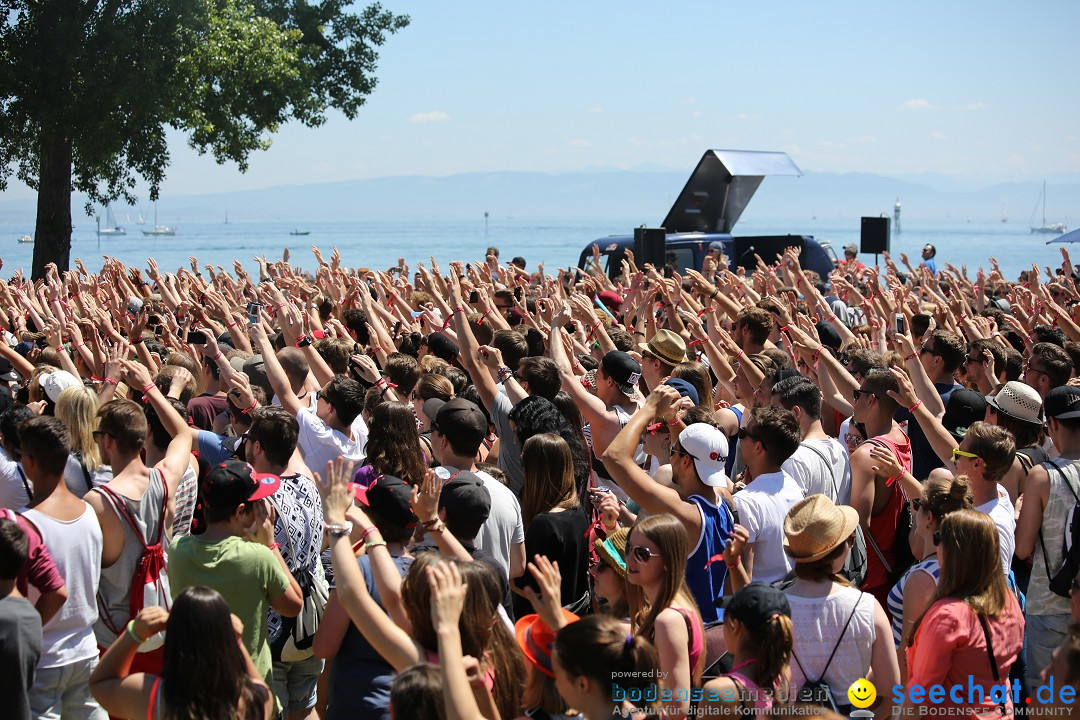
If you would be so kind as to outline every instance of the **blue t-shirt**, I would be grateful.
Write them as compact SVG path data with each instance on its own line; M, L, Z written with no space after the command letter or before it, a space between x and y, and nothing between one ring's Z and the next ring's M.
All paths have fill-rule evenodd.
M200 459L212 467L226 461L235 455L235 447L238 441L237 437L224 436L205 430L199 430L198 434L197 447Z
M382 720L390 720L389 707L394 670L368 642L351 621L330 669L330 695L325 720L350 720L354 718L378 718ZM365 555L357 560L369 593L378 605L382 607L381 601L370 565L370 558ZM404 576L415 559L411 557L392 558L400 573Z
M734 517L725 502L715 506L708 500L698 495L693 495L688 500L702 510L703 522L701 535L694 543L694 549L688 560L686 576L687 584L700 610L703 623L707 624L718 619L717 605L723 596L727 570L722 554L734 526Z

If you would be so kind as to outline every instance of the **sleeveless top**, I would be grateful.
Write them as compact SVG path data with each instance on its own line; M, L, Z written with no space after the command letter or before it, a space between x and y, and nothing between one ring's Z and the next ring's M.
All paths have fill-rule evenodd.
M38 510L28 509L22 512L37 528L44 544L50 551L67 588L68 598L52 620L43 627L42 652L38 665L40 669L59 667L98 656L98 648L92 628L98 617L96 597L99 582L103 536L95 510L84 503L84 512L80 517L70 521L62 521Z
M698 617L692 611L681 608L673 608L682 615L687 624L689 637L688 644L688 649L690 672L692 678L696 676L696 669L703 653L705 649L705 645L704 632Z
M729 447L728 456L725 461L725 471L728 477L732 478L736 461L739 456L738 447L738 431L727 438ZM743 420L743 411L731 405L728 409L732 411L736 416L740 427Z
M732 671L721 676L730 678L735 683L739 697L739 705L742 710L747 708L757 711L769 710L774 704L775 688L763 688L746 675L734 669ZM746 697L753 698L753 701L747 704ZM740 714L751 714L745 713L740 710ZM758 716L761 712L754 712Z
M109 629L109 625L122 630L131 618L130 609L130 599L133 577L143 555L143 545L123 518L117 517L125 535L121 554L111 566L101 568L99 587L97 597L99 616L94 625L94 632L101 647L109 648L116 639L116 634ZM165 521L162 515L165 487L162 472L152 467L149 471L149 481L147 489L138 500L115 494L124 502L134 519L144 540L151 541L158 535L160 524ZM104 497L104 506L116 513L109 498ZM167 557L168 543L163 541L162 545ZM95 488L94 492L105 494L100 490Z
M193 467L190 458L186 468L177 488L174 501L174 518L170 534L173 538L191 535L191 526L197 501L198 485L198 466Z
M688 559L686 578L687 585L700 610L703 622L710 623L718 620L717 604L724 594L724 585L728 572L722 554L733 529L734 521L731 510L723 501L718 505L699 495L692 495L688 500L697 507L702 517L702 527L701 532Z
M824 678L834 696L844 698L852 682L866 676L870 666L872 646L875 639L874 614L875 598L852 587L837 588L826 597L803 597L787 592L794 632L793 652L799 661L791 660L791 691L796 692L809 681L817 680L838 642L839 646ZM841 638L841 632L850 616L852 620ZM803 674L803 669L814 676L807 679Z
M886 487L891 489L889 501L881 511L871 516L869 524L869 533L890 565L895 561L894 550L899 519L905 500L897 478L892 483L886 482ZM867 556L867 573L862 587L869 592L879 596L879 600L886 601L888 591L888 573L877 554L870 545L868 539ZM912 459L910 442L900 445L884 436L877 436L867 441L885 446L892 451L904 470L910 472Z
M146 720L159 720L164 717L162 705L163 703L161 690L162 676L157 676L152 684L150 697L147 708ZM264 702L268 699L267 692L267 688L256 684L256 699Z
M1062 540L1071 511L1076 502L1073 492L1080 496L1080 486L1073 471L1068 471L1072 477L1062 474L1069 463L1076 467L1074 461L1058 458L1045 463L1049 479L1049 495L1047 504L1043 510L1040 534L1036 539L1032 568L1027 595L1027 611L1029 615L1048 615L1069 614L1071 610L1071 601L1050 591L1047 564L1052 569L1060 568L1062 560Z
M890 615L894 644L898 649L901 644L903 628L903 609L904 589L909 578L917 571L925 572L933 579L936 586L941 570L937 557L931 557L913 565L890 591L888 597L888 610Z
M484 671L482 677L482 683L488 691L494 693L495 674L495 670L488 661L488 666ZM437 666L441 664L438 652L425 649L426 655L426 661Z
M596 476L602 480L612 481L611 476L600 458L596 456L591 434L591 424L585 424L584 431L587 441L592 450L593 460L592 465ZM618 405L612 407L617 416L620 430L625 427L631 418L631 414ZM644 450L644 445L643 441L636 446L633 457L634 462L640 467L644 466L648 457ZM627 496L622 491L613 489L620 500L626 500Z

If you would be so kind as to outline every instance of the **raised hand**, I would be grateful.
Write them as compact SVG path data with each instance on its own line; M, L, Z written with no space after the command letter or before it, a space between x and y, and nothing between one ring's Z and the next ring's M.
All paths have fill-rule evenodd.
M462 581L460 573L455 563L440 561L427 567L427 573L431 594L431 606L430 610L433 624L436 630L450 628L457 628L461 617L467 593L467 584Z

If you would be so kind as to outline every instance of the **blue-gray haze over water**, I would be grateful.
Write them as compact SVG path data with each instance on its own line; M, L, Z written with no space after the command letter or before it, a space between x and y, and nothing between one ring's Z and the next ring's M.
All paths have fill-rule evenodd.
M311 270L316 264L309 247L316 244L328 260L333 246L340 248L345 265L388 269L403 255L412 268L434 255L445 271L447 260L481 261L488 245L499 246L503 262L519 254L527 259L530 271L542 260L548 273L577 262L580 251L592 241L609 235L631 234L635 221L622 220L543 221L490 217L485 231L485 221L403 219L398 221L344 222L325 221L291 225L275 221L198 223L168 222L178 230L173 237L145 237L136 223L128 224L126 236L96 238L94 222L77 216L71 258L81 257L92 272L100 268L102 255L112 256L127 264L145 267L147 258L154 257L164 272L188 265L188 256L195 255L202 264L221 265L231 272L233 260L240 259L249 273L256 273L255 254L279 260L285 247L291 249L292 263ZM893 233L891 245L896 261L904 251L915 264L925 243L938 247L938 263L967 264L972 280L977 266L989 267L988 257L995 256L1009 280L1034 263L1055 269L1061 265L1060 245L1046 245L1049 235L1031 234L1024 222L933 222L903 221L902 234ZM808 234L829 243L839 256L844 245L859 242L860 220L830 218L789 222L743 221L736 226L736 235ZM0 227L0 256L3 260L3 275L8 277L19 268L30 271L34 245L17 243L17 237L34 232L24 224L2 223ZM874 256L859 256L864 263L871 264ZM310 232L305 236L291 236L293 230ZM1080 262L1080 247L1076 247L1074 260Z

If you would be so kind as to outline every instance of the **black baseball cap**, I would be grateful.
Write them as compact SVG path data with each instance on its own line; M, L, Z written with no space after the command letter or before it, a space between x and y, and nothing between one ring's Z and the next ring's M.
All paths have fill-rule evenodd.
M950 395L941 423L953 436L958 441L962 440L970 426L975 422L984 420L986 414L987 402L985 397L980 392L967 388L954 390Z
M641 377L641 367L628 353L620 351L611 351L604 356L601 363L605 375L613 380L622 394L629 396L633 395L636 387Z
M440 509L445 508L448 517L452 516L465 517L485 522L491 513L491 497L481 478L470 471L460 471L448 479L444 484L440 494L439 505Z
M738 620L753 633L761 632L768 621L775 615L791 616L791 610L786 594L769 584L761 582L751 582L721 602L722 620L733 619Z
M479 445L487 435L488 421L483 411L474 403L464 398L456 397L449 401L433 398L426 401L423 406L424 412L431 421L431 428L448 438L453 443L459 440L464 443L475 443Z
M278 475L256 473L250 464L237 460L229 460L212 468L203 482L203 499L210 508L222 510L234 509L241 504L252 502L268 497L276 492L280 486L280 479Z
M1070 386L1061 386L1051 389L1044 400L1043 406L1046 416L1059 420L1080 418L1080 389Z
M358 502L363 506L370 509L389 522L406 529L414 528L419 522L411 507L412 487L402 479L393 476L380 474L370 465L363 465L355 472L351 488Z

